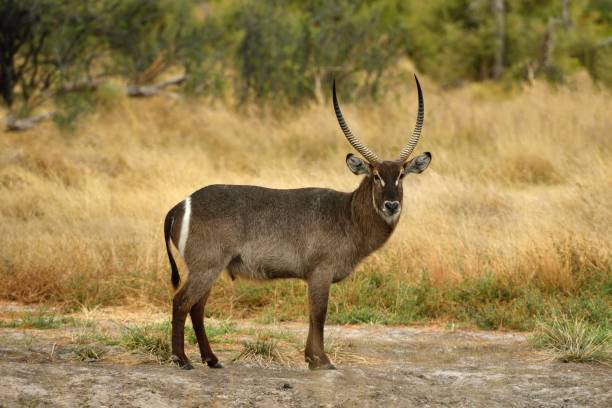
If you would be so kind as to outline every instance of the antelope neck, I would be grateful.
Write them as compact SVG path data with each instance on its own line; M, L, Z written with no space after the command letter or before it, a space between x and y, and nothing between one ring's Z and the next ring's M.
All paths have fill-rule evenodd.
M354 227L359 231L360 243L359 247L362 251L366 252L364 256L382 246L388 239L394 230L396 225L390 225L381 217L374 207L372 195L372 185L373 181L371 177L365 177L357 188L351 195L351 216Z

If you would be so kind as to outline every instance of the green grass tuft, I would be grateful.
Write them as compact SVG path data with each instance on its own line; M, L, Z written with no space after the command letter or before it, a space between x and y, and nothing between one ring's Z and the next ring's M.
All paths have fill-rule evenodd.
M387 323L389 319L384 312L370 307L359 307L342 310L336 313L331 314L329 321L336 324L361 324L365 323L372 324L383 324Z
M252 361L264 366L273 362L286 363L286 359L282 355L276 338L263 334L258 334L254 340L245 340L242 344L243 347L241 351L232 361L237 361L241 360Z
M80 345L75 348L75 353L78 359L82 361L88 361L90 362L102 360L104 356L108 351L108 349L100 345L95 343L85 344Z
M608 328L591 324L581 317L556 316L549 320L540 322L536 332L532 338L532 342L537 346L550 350L560 361L567 362L612 362L612 337Z
M119 341L119 345L127 349L140 352L151 356L161 363L169 361L171 354L171 346L169 340L170 335L169 328L169 324L153 324L142 326L129 326L125 327Z
M205 326L205 331L208 339L210 343L215 343L219 342L228 334L234 333L239 331L235 325L235 324L228 321L223 321L218 324L207 323ZM189 326L185 326L186 337L190 344L196 344L197 340L193 328Z
M74 323L74 319L68 318L53 314L46 314L42 312L31 314L27 314L21 318L7 321L0 321L0 328L12 328L35 329L56 329L66 324Z

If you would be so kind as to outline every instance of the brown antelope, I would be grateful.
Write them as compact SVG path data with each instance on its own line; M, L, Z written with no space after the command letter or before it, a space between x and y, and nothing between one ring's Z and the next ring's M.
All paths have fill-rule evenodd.
M242 185L210 185L195 192L169 211L164 224L166 247L172 271L171 282L176 289L179 285L180 278L170 247L171 240L185 261L189 271L188 278L173 298L172 323L172 358L182 368L193 369L184 351L184 328L186 316L190 314L203 362L214 369L222 367L209 344L203 324L204 308L215 280L226 267L232 278L239 276L255 279L297 278L307 281L310 316L309 330L305 350L305 359L311 369L335 369L324 351L324 327L331 284L342 280L349 276L359 262L386 242L397 225L402 207L403 177L410 173L420 173L428 167L432 156L428 152L408 160L420 137L424 116L424 105L421 87L415 75L418 94L418 112L415 130L396 160L382 161L354 135L345 122L336 97L335 81L333 87L333 105L341 129L350 143L366 160L348 153L345 163L354 174L365 176L354 192L342 192L321 188L307 188L284 190Z

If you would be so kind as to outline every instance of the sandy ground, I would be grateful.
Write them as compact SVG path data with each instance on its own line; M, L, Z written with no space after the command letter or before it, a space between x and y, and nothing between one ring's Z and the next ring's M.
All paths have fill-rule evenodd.
M612 407L612 369L607 366L556 362L529 345L525 334L450 330L429 327L329 326L326 332L329 339L350 346L350 357L337 356L338 371L310 371L299 361L288 365L274 363L262 366L250 361L232 361L237 349L212 344L226 368L213 370L199 364L196 350L192 346L188 352L197 368L185 372L171 365L144 361L120 353L98 362L81 362L69 357L69 330L0 329L0 407L31 406L193 407L202 406L225 407L287 407L420 406L532 407ZM277 325L258 326L258 330L283 330L298 337L305 334L305 324L282 323ZM105 317L96 316L96 321L103 321Z

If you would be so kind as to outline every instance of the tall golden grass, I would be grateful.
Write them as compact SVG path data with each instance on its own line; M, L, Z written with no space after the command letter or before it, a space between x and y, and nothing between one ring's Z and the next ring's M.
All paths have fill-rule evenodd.
M329 103L275 114L247 113L194 100L157 98L138 101L117 96L112 105L86 117L73 133L62 133L50 123L23 133L0 133L0 297L28 302L53 301L75 304L145 303L163 305L170 299L169 270L163 244L162 221L168 209L193 191L210 183L251 184L282 188L321 186L347 191L355 188L360 181L345 168L344 156L352 150L341 134ZM434 160L427 172L405 180L405 209L398 229L384 249L369 257L350 279L336 290L331 309L342 303L358 302L364 294L358 278L374 272L390 282L416 282L425 274L432 287L456 286L467 279L495 275L517 286L529 282L546 291L569 293L593 270L610 274L612 231L612 103L611 94L578 77L575 83L557 89L543 84L509 92L492 85L474 85L456 90L441 90L425 79L426 120L423 137L416 151L432 151ZM407 139L414 124L417 103L414 87L408 85L381 101L344 104L345 115L353 130L381 156L393 158ZM304 305L302 284L294 282L275 283L267 293L234 290L236 284L225 278L218 283L210 301L214 309L240 316L243 304L253 307L275 301L274 312L288 303Z

